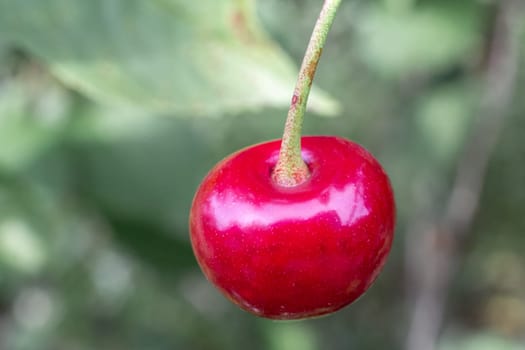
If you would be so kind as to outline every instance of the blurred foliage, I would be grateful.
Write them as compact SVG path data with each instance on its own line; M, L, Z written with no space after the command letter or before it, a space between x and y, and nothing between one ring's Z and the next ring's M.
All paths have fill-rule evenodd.
M324 51L315 82L321 87L312 101L315 113L306 119L306 134L336 134L361 142L380 159L391 176L398 203L398 231L392 254L382 275L367 295L345 310L328 317L301 322L271 322L248 315L226 301L202 276L193 258L188 239L187 220L192 194L209 168L228 153L257 142L280 137L295 74L321 3L313 0L231 0L191 2L175 0L119 1L0 0L0 350L155 349L268 349L272 350L361 349L402 349L407 328L404 267L405 229L421 212L438 212L443 208L459 154L478 111L487 38L492 25L494 1L468 0L424 0L344 1ZM525 124L523 99L516 98L499 144L490 164L481 204L463 264L454 282L440 349L516 350L525 348L525 215ZM521 67L517 95L525 94L525 71ZM317 117L341 109L338 118ZM521 50L525 55L525 32L521 30Z
M289 85L293 83L296 75L292 64L282 51L266 37L256 21L253 2L237 0L222 1L208 0L197 5L182 0L119 0L72 1L50 0L16 1L2 0L0 4L0 32L5 33L5 40L25 48L45 61L50 69L61 81L100 102L131 105L152 112L184 113L190 115L214 114L264 105L283 106L289 102ZM317 92L312 100L312 106L322 112L334 114L338 106L324 94Z

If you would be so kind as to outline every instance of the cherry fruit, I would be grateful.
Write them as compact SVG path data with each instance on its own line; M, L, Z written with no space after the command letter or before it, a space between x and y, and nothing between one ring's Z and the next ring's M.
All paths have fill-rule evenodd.
M331 136L301 137L302 122L310 89L327 34L341 0L325 0L304 57L288 114L282 139L252 146L231 155L217 164L204 179L195 195L190 213L191 242L197 259L205 275L231 300L242 308L259 316L275 319L294 319L318 316L333 312L349 304L365 292L375 279L384 264L392 243L395 218L395 204L389 179L376 159L362 147L345 139Z
M365 292L378 275L391 248L395 221L395 206L393 192L388 178L378 161L367 151L357 144L342 138L329 136L302 137L301 155L310 173L307 179L296 186L281 186L273 180L272 174L278 160L281 142L277 140L252 146L231 155L217 164L203 180L193 200L190 217L191 240L197 260L207 278L232 301L242 308L259 316L275 319L293 319L317 316L333 312L349 304Z

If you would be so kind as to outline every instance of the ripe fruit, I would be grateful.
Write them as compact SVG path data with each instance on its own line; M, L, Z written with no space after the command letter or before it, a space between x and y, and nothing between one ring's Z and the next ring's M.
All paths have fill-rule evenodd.
M341 0L325 0L304 57L286 121L282 141L273 141L253 146L235 153L218 163L203 180L194 198L190 214L191 240L196 257L205 275L231 300L242 308L259 316L277 319L293 319L318 316L339 310L365 292L377 276L386 259L392 243L395 217L395 206L392 190L387 176L375 158L359 145L338 137L301 137L301 128L309 92L327 34Z
M273 141L252 146L231 155L217 164L204 179L193 200L190 217L191 240L196 257L205 275L232 301L244 309L260 316L276 319L293 319L317 316L335 311L349 304L366 291L377 276L385 261L392 243L395 218L395 205L389 179L376 159L362 147L342 137L302 137L302 156L311 172L309 178L298 186L288 187L277 185L271 176L279 155L280 141Z

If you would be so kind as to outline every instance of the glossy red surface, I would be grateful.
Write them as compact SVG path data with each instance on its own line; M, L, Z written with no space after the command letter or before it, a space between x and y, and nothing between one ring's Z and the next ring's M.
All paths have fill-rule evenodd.
M205 275L231 300L242 308L259 316L277 319L293 319L317 316L335 311L352 302L366 290L376 278L386 259L392 243L395 220L395 207L393 194L388 177L374 157L359 145L340 137L302 137L303 156L311 171L311 176L307 182L292 188L279 187L272 182L270 174L278 156L280 141L273 141L249 147L231 155L217 164L204 179L195 196L190 215L191 241L198 261Z

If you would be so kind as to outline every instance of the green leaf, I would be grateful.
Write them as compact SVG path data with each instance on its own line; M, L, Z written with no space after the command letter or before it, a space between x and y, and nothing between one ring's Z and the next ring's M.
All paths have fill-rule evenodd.
M0 178L0 285L7 278L10 284L22 280L26 277L42 272L50 260L51 242L56 236L54 218L50 215L49 204L46 197L32 184L14 177L6 176L1 173Z
M361 56L370 66L386 75L397 76L420 71L427 71L444 69L459 62L463 62L473 50L477 48L479 38L479 10L473 6L463 3L446 1L444 2L432 2L410 10L400 11L387 10L379 7L371 7L360 19L360 34L359 39Z
M11 79L4 82L5 89L0 90L0 170L10 172L20 171L59 140L67 118L67 99L63 90L46 80L41 81L36 78L29 82L19 79Z
M522 350L524 349L523 345L508 339L504 338L488 333L483 333L475 334L457 339L450 337L445 338L445 339L439 347L440 350Z
M196 2L177 0L0 0L0 30L6 39L27 49L44 60L56 76L69 86L100 102L122 106L129 106L150 111L191 115L216 114L264 106L284 106L289 104L297 69L287 56L268 38L257 23L253 0L207 0ZM311 107L319 113L332 114L337 113L338 105L323 92L315 90L311 100Z
M475 101L472 86L451 85L435 89L430 93L425 94L420 100L416 110L417 122L423 141L438 159L448 162L452 161L457 156L466 137L474 115Z
M0 223L0 261L21 273L35 273L39 271L44 264L46 256L44 247L36 231L22 218L15 217L13 218L3 219Z
M268 327L268 333L270 346L269 348L273 350L284 350L295 349L310 350L317 349L316 340L308 326L302 323L289 323L285 324L280 324L277 326L271 323Z

